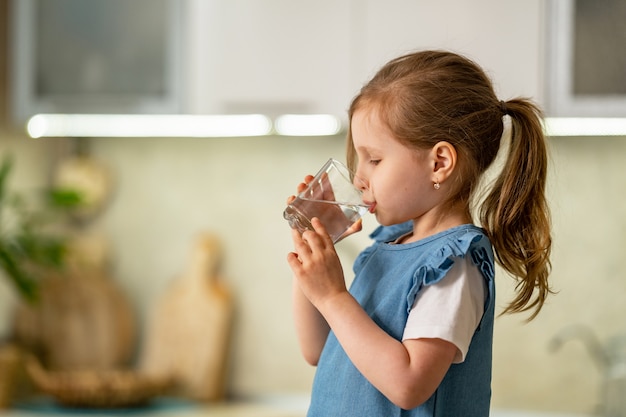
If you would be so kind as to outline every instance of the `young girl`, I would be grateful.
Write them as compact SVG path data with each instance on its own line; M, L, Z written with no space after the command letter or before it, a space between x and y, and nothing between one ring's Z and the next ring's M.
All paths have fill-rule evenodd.
M539 109L526 98L499 101L487 76L475 63L459 55L443 51L425 51L402 56L386 64L354 99L349 110L350 125L347 137L347 163L364 182L363 198L381 226L372 233L373 244L359 255L354 264L355 277L349 292L334 245L319 220L313 219L314 231L292 232L295 252L288 254L288 262L295 276L293 300L297 334L305 360L317 367L308 416L375 417L410 416L481 417L489 415L495 293L494 282L494 259L517 281L516 296L503 312L531 311L530 320L537 315L550 291L547 279L550 268L550 222L545 193L547 156ZM504 115L510 116L512 132L504 166L486 196L479 200L475 194L481 178L500 150ZM476 205L481 227L475 226L472 213ZM313 177L307 176L298 191ZM359 222L349 233L360 230Z

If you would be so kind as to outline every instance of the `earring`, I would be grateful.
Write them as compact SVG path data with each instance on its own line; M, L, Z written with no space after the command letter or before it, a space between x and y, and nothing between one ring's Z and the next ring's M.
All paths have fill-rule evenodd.
M439 182L435 182L434 185L433 184L435 190L439 190L440 188L440 184Z

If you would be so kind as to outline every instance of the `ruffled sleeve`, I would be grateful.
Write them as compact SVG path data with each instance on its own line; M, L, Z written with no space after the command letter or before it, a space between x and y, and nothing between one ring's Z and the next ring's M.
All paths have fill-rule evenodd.
M413 305L418 292L424 286L431 285L440 281L447 273L451 268L454 263L454 258L464 258L469 254L471 260L478 268L486 280L494 280L494 272L493 255L490 243L480 228L473 227L468 229L462 234L451 234L434 255L429 258L428 262L417 268L413 276L413 284L411 289L407 295L407 314Z

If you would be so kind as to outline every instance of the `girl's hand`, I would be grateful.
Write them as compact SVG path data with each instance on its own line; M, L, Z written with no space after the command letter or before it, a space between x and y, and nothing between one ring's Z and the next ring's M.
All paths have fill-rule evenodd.
M355 223L346 230L337 241L336 243L340 242L340 241L349 236L362 230L362 219L358 219Z
M296 230L292 230L292 235L295 251L288 254L287 260L295 276L302 291L312 304L317 306L326 299L340 293L347 292L341 264L332 241L319 219L313 217L312 222L315 231L306 230L301 236Z
M308 185L314 178L315 177L311 175L307 175L302 183L298 184L297 189L297 194L299 194L306 189ZM287 199L287 205L289 205L296 197L294 194Z

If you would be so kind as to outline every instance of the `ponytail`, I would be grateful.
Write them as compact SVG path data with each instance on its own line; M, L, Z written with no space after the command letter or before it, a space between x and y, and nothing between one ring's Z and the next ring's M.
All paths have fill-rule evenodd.
M529 100L519 98L501 104L504 113L511 117L511 143L503 170L480 207L480 220L493 245L497 262L517 281L515 297L501 314L522 312L534 310L528 320L534 319L541 309L548 295L553 292L547 282L551 267L549 255L551 251L550 216L545 194L547 170L547 153L545 137L543 133L541 110Z

